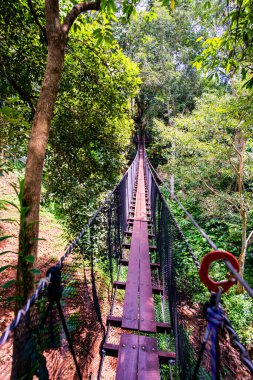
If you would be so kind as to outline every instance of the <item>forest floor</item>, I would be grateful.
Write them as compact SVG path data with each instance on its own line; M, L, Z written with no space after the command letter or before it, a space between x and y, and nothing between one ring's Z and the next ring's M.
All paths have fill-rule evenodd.
M44 240L39 240L38 260L36 266L41 272L41 275L37 275L37 280L45 276L46 270L57 262L64 252L67 243L64 239L63 234L63 230L60 224L56 219L54 215L42 207L40 215L40 233L39 237ZM8 251L17 252L18 247L19 219L19 212L13 205L6 205L4 209L0 207L0 236L9 235L12 237L0 242L0 268L9 265L17 266L17 254L9 252L1 255L1 252ZM14 295L15 287L15 283L6 289L2 286L8 281L15 279L16 269L10 267L0 273L0 334L11 321L14 315L11 303L7 300ZM17 196L11 184L18 185L18 175L15 173L10 173L0 177L0 199L12 202L18 204ZM12 219L17 221L11 222L5 222L1 219Z

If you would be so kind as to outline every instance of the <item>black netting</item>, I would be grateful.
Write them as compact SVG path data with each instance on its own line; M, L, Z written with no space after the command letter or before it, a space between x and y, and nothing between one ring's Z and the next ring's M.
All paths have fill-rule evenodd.
M120 284L125 283L127 278L131 236L133 225L133 201L132 196L135 191L139 155L121 181L68 250L63 261L48 271L51 283L31 299L31 303L10 328L12 335L4 344L5 336L0 337L0 379L24 380L29 379L114 379L118 359L107 355L104 343L111 345L118 345L122 333L139 333L131 330L124 330L115 324L106 323L106 316L122 318L125 289ZM161 379L191 379L203 339L206 323L203 311L204 304L210 296L199 280L197 261L191 249L166 202L145 159L144 169L147 192L147 206L151 213L148 224L152 281L153 287L160 289L154 296L156 322L171 323L172 335L168 330L151 335L156 337L159 350L176 352L176 360L172 359L160 365ZM241 364L238 351L234 347L227 330L220 333L221 359L221 379L251 379L250 372ZM210 379L210 347L207 347L196 379Z
M152 173L146 157L145 169L148 186L151 198L152 210L152 215L157 244L157 249L160 265L160 276L163 286L163 302L168 304L169 312L169 319L171 323L174 339L174 349L176 352L176 365L173 374L173 378L185 380L191 379L196 365L198 356L205 332L206 322L204 313L205 307L205 302L209 300L210 294L200 281L198 273L198 264L189 244L185 238L182 231L176 221L157 183L157 177ZM240 354L233 343L227 331L223 330L220 334L221 360L220 379L251 379L252 377L248 369L241 363ZM207 345L196 379L211 379L210 354L210 344ZM170 378L167 371L168 378Z
M113 299L113 282L117 278L119 259L121 255L123 235L126 227L138 162L138 154L131 167L100 209L91 220L88 227L80 234L72 251L65 258L63 263L50 269L48 273L51 277L51 284L40 292L39 296L36 300L32 299L32 305L27 307L28 311L23 313L20 320L10 338L0 349L0 379L24 380L29 379L97 379L101 357L101 348L105 337L106 325L106 316L109 315Z

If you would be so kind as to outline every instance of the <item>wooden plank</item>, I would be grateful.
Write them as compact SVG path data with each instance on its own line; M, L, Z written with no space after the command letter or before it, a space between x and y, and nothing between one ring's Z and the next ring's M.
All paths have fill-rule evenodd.
M130 249L131 248L131 244L129 243L123 243L122 246L122 248L126 249Z
M156 332L155 319L155 312L153 296L152 288L150 264L149 253L148 234L147 223L142 221L141 231L140 258L140 296L140 321L139 325L140 331L151 332Z
M117 287L119 289L123 289L123 291L126 287L126 283L124 282L119 281L115 281L113 284L115 289Z
M168 360L176 360L176 356L175 352L170 352L158 350L157 353L158 353L159 363L162 364L168 364ZM104 343L103 348L106 352L106 354L110 356L117 357L118 355L119 345L112 344L108 343Z
M113 326L117 327L121 327L122 321L122 317L112 316L114 315L108 315L106 321L107 326L109 323Z
M153 285L152 288L152 293L154 294L158 294L163 293L163 288L159 286ZM124 282L116 281L114 283L114 287L118 287L120 289L126 289L127 283L128 282Z
M156 322L156 331L159 333L169 332L171 329L171 325L170 323L162 322Z
M159 362L162 364L168 364L168 360L175 360L176 358L176 354L175 352L159 351L158 352Z
M152 269L158 269L160 268L160 264L158 263L150 263L151 270ZM120 259L120 264L123 266L128 266L129 260L125 259Z
M108 315L106 320L107 326L109 323L113 326L117 327L121 327L122 321L122 317L115 316L111 315ZM156 332L164 333L165 331L168 332L171 330L171 324L163 322L155 322L156 330Z
M157 342L155 338L148 337L144 336L139 336L139 343L138 374L138 380L160 380L159 360L157 348Z
M119 346L114 344L106 343L103 344L103 348L106 352L106 356L107 355L114 357L117 357L118 355Z
M116 373L116 380L137 380L138 364L138 335L128 334L122 334L121 337L119 346L118 359Z
M163 288L159 286L154 286L153 284L152 289L153 294L158 294L163 293Z
M149 247L148 229L147 216L146 202L145 198L146 192L144 177L143 159L142 156L140 161L139 176L139 185L138 189L139 195L139 205L138 214L135 216L141 219L140 247L140 295L139 293L140 300L139 313L140 317L139 327L140 331L151 332L155 333L156 332L154 303L152 291L151 272L150 266Z
M159 269L160 268L160 264L158 263L150 263L151 269Z
M130 254L129 258L127 279L123 310L123 315L122 328L137 330L138 328L138 311L139 307L138 303L139 283L139 250L140 228L140 222L134 221L133 231L130 248Z

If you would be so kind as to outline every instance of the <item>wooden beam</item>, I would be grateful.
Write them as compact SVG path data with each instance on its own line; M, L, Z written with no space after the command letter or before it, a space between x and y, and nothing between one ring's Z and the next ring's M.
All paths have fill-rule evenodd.
M157 351L160 364L168 364L168 360L175 360L176 358L176 353L174 352L170 352L158 350L159 351ZM119 345L112 344L108 343L104 343L103 348L106 352L107 355L115 357L119 357L118 356Z
M160 264L158 263L150 263L151 270L152 269L158 269L160 268ZM124 266L128 266L129 260L124 259L120 259L120 264Z
M126 282L115 281L113 284L115 288L116 287L120 289L125 289L126 287ZM153 294L158 294L163 293L163 288L158 286L154 286L153 284L152 289Z
M171 325L170 323L160 322L155 322L156 332L159 333L169 332L171 329ZM109 322L112 326L117 327L121 327L122 321L122 317L114 316L111 315L107 316L106 322L108 326Z

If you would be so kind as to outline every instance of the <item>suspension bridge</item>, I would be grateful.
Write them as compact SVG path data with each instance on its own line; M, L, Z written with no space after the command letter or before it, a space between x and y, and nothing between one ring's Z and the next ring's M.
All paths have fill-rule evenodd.
M190 219L214 250L200 265L166 201L158 184L159 178L148 159L144 146L140 145L136 157L124 176L70 246L57 264L49 269L45 278L41 279L35 292L5 331L0 338L0 379L88 379L147 380L170 379L252 379L253 366L250 356L238 337L222 307L220 300L222 293L239 280L252 297L253 291L239 275L237 261L229 252L220 251L176 198ZM231 273L230 278L220 283L214 281L207 275L211 261L224 260ZM212 292L210 300L205 306L205 316L192 300L197 293L208 295L198 274ZM193 274L189 280L185 274L191 265Z

